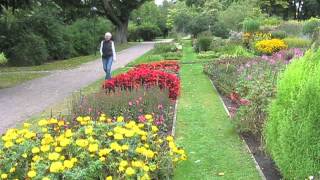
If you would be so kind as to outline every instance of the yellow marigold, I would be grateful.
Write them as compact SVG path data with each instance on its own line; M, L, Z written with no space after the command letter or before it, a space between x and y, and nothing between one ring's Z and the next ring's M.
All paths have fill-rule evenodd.
M122 151L122 147L116 142L114 142L110 144L110 148L113 150L118 151L116 152Z
M33 149L32 147L32 153L35 154L40 152L40 149L38 147L34 147Z
M117 122L123 122L124 121L124 117L123 116L119 116L118 118L117 116Z
M48 158L50 160L55 161L59 159L60 158L60 154L55 152L51 153L49 153Z
M114 139L119 140L120 140L124 139L123 135L118 133L114 134Z
M62 163L58 161L59 162L53 162L50 167L50 172L55 173L59 172L60 171L64 170L64 167Z
M119 164L119 166L126 167L128 165L128 161L124 160L122 160Z
M122 144L121 149L125 151L129 149L129 145L123 145Z
M112 176L108 176L108 178L107 176L105 180L112 180L113 179Z
M148 174L144 174L141 178L141 180L151 180L150 176Z
M149 167L151 171L155 171L157 168L157 166L155 165L150 165Z
M74 162L71 160L65 160L63 164L64 166L65 167L69 169L70 169L74 166Z
M170 142L173 141L173 137L171 136L167 136L166 140Z
M8 178L8 174L3 173L2 175L1 173L1 179L7 179Z
M23 153L22 156L23 158L27 158L28 157L26 153Z
M113 132L108 132L107 135L109 136L113 136Z
M42 178L42 180L49 180L51 179L47 177L43 177L45 178Z
M32 170L30 171L29 171L27 175L28 175L28 177L32 178L36 176L37 175L36 171Z
M37 162L43 159L38 155L35 156L31 159L35 162Z
M64 126L65 124L66 123L62 120L61 120L59 121L58 122L58 126Z
M11 141L7 141L9 142L5 142L4 146L6 147L4 148L9 148L13 146L15 144Z
M145 118L150 121L151 119L152 121L153 116L149 114L145 115Z
M135 170L133 168L129 167L127 168L125 173L127 174L125 175L131 176L135 174Z
M39 121L38 120L38 125L41 126L46 126L48 123L48 121L44 119L43 119Z
M59 153L63 150L62 149L61 147L55 147L55 152Z
M90 144L88 148L89 153L90 152L94 152L98 151L98 144Z
M85 128L85 134L90 135L94 134L93 133L93 127L91 126L89 126Z
M73 136L73 133L71 129L67 129L65 132L65 137L69 138Z
M71 140L67 138L62 138L60 141L60 146L64 147L68 146L71 142Z
M76 140L76 145L81 146L79 147L84 147L88 146L89 143L88 140L84 139L80 139Z
M108 154L113 150L105 148L104 149L100 149L99 152L99 156L104 156Z
M40 148L40 149L42 152L46 152L50 150L50 146L48 145L42 145Z
M287 44L282 40L278 39L272 39L268 40L264 40L258 41L255 45L256 50L261 53L264 54L271 54L275 52L277 52L281 50L286 49L288 48Z
M152 126L152 132L155 132L153 133L158 132L158 128L156 126Z
M16 171L16 169L17 168L13 167L11 168L10 168L9 172L12 173Z

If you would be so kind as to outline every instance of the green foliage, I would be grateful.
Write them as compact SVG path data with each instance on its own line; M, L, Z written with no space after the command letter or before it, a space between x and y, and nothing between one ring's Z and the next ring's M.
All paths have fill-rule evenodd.
M46 61L48 57L48 53L45 41L39 36L36 35L32 33L29 33L19 39L15 44L8 52L8 62L10 65L19 66L25 66L38 65L42 64Z
M167 53L172 52L176 52L178 50L176 45L173 43L159 43L155 44L153 52L155 54Z
M279 17L275 16L270 16L272 17L267 17L262 20L261 24L265 26L277 26L281 24L282 22L282 21Z
M254 19L250 19L252 18L248 19L245 19L243 22L243 31L246 32L250 33L254 33L258 31L259 31L260 27L260 22L258 20Z
M157 37L156 36L160 34L160 30L158 26L150 23L145 23L147 24L143 24L137 27L136 32L140 38L141 37L144 41L150 41Z
M319 114L320 88L320 49L316 53L309 52L302 58L291 63L278 82L276 99L272 103L269 109L269 117L264 132L267 150L269 151L285 179L304 179L311 175L316 175L319 171L320 164L319 159L319 142L320 132L318 128L320 116Z
M138 25L137 27L137 25L133 23L129 23L128 30L128 41L132 41L134 42L138 40L139 40L140 37L139 36L137 32Z
M278 30L285 31L288 35L289 36L300 36L302 34L303 24L303 23L298 21L290 20L291 21L286 21L280 24L278 28Z
M5 53L0 53L0 66L6 65L7 63L7 59L4 54Z
M320 19L316 18L312 18L308 20L304 23L303 29L303 33L308 35L311 36L312 36L312 35L316 30L316 29L320 27Z
M260 19L264 16L263 15L260 9L261 8L257 8L257 3L259 3L255 0L246 0L242 1L236 1L231 4L226 10L220 12L219 15L219 21L229 30L233 30L237 31L241 29L242 27L242 22L247 18L251 18Z
M163 59L168 60L180 60L182 57L182 53L180 52L169 52L162 54L163 58Z
M308 39L301 38L295 37L290 37L283 39L285 41L289 48L309 48L311 45L311 41Z
M218 53L214 51L207 51L205 52L200 52L197 57L200 59L211 59L220 57L220 53Z
M210 49L212 41L212 37L210 36L202 36L198 37L198 38L195 44L195 50L198 52L211 50Z
M271 33L271 38L279 39L283 39L287 37L287 33L284 31L278 30L273 31L269 32Z

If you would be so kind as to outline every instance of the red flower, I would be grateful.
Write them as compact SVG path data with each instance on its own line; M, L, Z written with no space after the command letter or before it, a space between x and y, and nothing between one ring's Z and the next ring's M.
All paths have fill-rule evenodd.
M241 105L250 105L251 102L249 100L241 98L239 102L240 102Z

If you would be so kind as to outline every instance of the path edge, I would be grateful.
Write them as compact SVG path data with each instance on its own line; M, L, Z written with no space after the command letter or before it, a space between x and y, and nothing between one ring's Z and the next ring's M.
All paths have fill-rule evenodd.
M243 137L239 135L240 139L244 142L245 148L246 148L255 164L255 166L259 174L262 179L262 180L266 180L266 178L261 168L258 163L254 157L252 152L249 147L247 143L243 138ZM229 120L231 116L229 111L220 94L216 88L213 82L210 78L208 78L210 81L212 85L214 90L218 95L221 102L222 103L225 110L229 118Z

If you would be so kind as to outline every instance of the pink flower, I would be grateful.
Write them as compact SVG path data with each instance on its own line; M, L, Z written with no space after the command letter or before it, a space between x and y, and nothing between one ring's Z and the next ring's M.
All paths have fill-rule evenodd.
M130 107L131 105L132 107L133 103L131 101L128 103Z
M138 118L139 122L142 123L146 122L146 120L144 115L140 115Z
M158 109L163 109L163 105L161 104L159 104L158 107Z
M242 98L240 100L240 104L242 105L246 105L244 106L249 105L250 105L251 102L249 100Z

